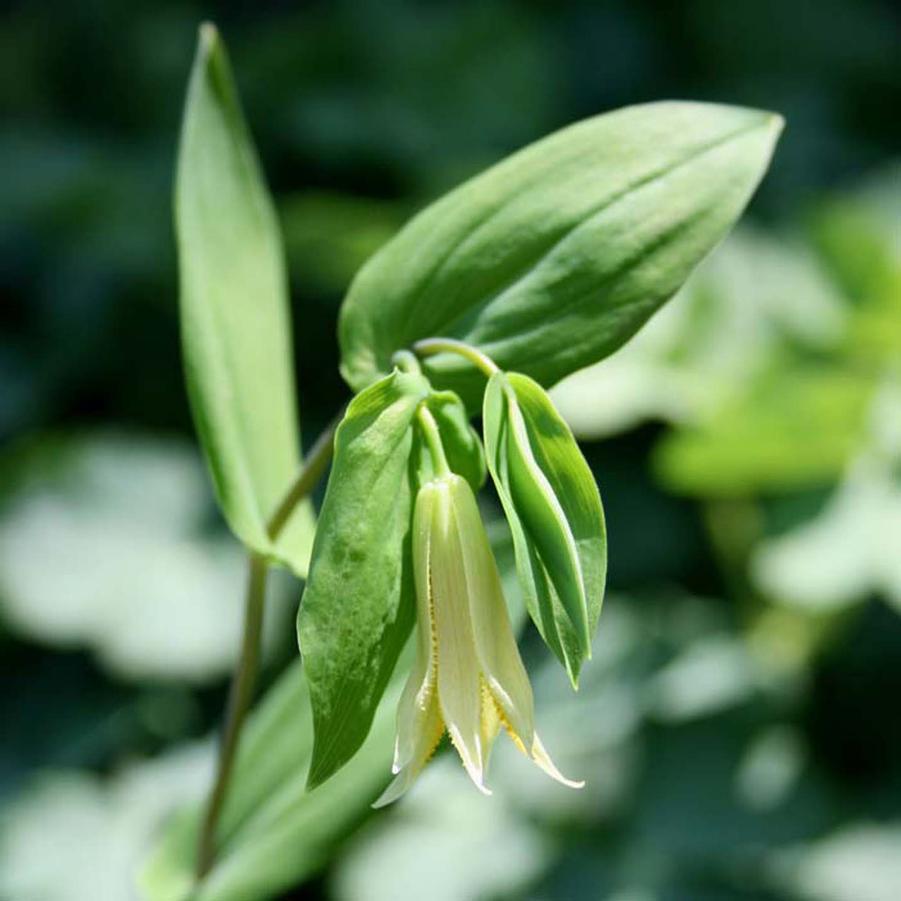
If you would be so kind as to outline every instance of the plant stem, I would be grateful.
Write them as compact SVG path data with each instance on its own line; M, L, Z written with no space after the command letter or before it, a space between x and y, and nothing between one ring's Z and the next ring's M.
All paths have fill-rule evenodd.
M391 360L392 364L405 373L421 374L421 369L418 358L408 350L400 350L393 355Z
M451 471L446 457L437 423L428 407L423 404L417 409L417 417L427 442L433 466L437 475L442 476L450 475Z
M459 340L441 337L425 339L417 342L412 346L418 356L429 356L441 353L451 353L464 357L489 378L499 371L499 367L486 355L477 349Z
M264 556L252 551L249 557L249 572L247 586L241 651L231 685L224 729L219 749L215 780L210 795L199 838L196 874L199 880L207 874L215 858L215 833L228 790L241 732L253 695L259 658L268 562ZM315 487L331 460L336 429L343 415L343 408L315 442L297 476L267 523L267 534L272 541L278 538L297 506Z
M227 792L240 734L253 693L259 655L268 563L260 554L252 553L249 558L248 576L241 652L230 690L225 727L220 744L216 777L205 815L198 848L197 878L205 876L213 861L215 850L215 831Z

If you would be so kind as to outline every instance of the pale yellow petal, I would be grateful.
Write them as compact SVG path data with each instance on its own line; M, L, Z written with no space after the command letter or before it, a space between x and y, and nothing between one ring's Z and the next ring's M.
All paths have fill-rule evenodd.
M452 509L451 485L459 478L453 476L431 483L430 487L436 492L430 546L430 596L437 640L437 677L439 705L448 732L471 778L481 791L489 793L484 784L485 764L481 733L481 712L480 669L471 622L467 583L463 569L461 539Z
M481 727L480 732L485 770L487 772L490 762L491 751L503 723L503 718L495 700L487 683L483 678L481 686Z
M416 644L416 658L398 705L397 726L393 772L397 773L416 757L420 732L430 733L435 730L429 718L437 689L434 626L429 595L429 561L431 550L431 524L435 501L435 492L423 491L417 498L414 512L412 550L417 607Z
M392 770L397 773L418 755L422 735L431 736L435 730L435 717L441 726L439 734L443 729L438 708L434 681L430 673L428 660L424 660L417 654L417 659L406 683L398 705L397 716L397 727L394 758Z
M530 683L515 640L497 567L472 490L464 479L452 482L453 509L461 542L461 550L473 631L480 668L507 724L527 747L531 746L534 730L533 697Z
M429 671L433 672L436 664L435 655L435 626L430 595L430 560L432 544L432 525L434 518L435 506L440 494L427 485L418 494L415 502L412 529L412 554L417 616L417 646L418 660L428 660Z
M584 787L584 780L580 781L570 780L561 773L555 765L544 747L537 733L535 732L530 756L533 761L546 773L552 778L564 785L577 789Z
M399 768L395 767L396 777L372 806L376 808L386 806L401 797L411 786L433 754L444 732L444 725L441 719L436 698L432 694L428 707L417 716L417 729L412 735L413 744L407 759ZM398 743L395 753L395 764L397 764L399 746L401 738L399 713Z

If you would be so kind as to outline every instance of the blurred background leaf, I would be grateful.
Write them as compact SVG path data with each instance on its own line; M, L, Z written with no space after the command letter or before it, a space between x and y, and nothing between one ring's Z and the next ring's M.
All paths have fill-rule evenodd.
M241 580L244 569L243 554L233 541L205 526L211 518L211 496L195 451L185 440L110 433L90 436L39 438L20 448L5 473L16 484L0 513L0 609L10 628L23 635L62 648L89 647L117 678L202 682L224 676L234 663L242 622ZM273 607L272 627L280 617L278 607Z

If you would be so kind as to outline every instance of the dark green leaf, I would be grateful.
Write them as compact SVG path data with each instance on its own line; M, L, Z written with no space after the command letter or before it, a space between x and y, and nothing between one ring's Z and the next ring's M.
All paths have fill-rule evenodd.
M765 170L782 124L780 117L760 111L699 103L667 102L630 107L578 123L532 145L456 189L417 216L361 269L351 288L341 314L342 371L353 388L359 389L389 370L392 353L433 335L457 338L477 347L504 369L523 371L545 386L614 352L677 290L694 267L735 222ZM466 363L453 355L430 358L425 368L441 387L454 387L470 405L482 386Z

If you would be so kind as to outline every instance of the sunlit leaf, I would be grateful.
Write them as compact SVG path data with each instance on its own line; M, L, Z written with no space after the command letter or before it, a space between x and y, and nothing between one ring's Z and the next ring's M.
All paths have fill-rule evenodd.
M785 348L816 353L833 352L843 339L849 319L849 303L810 247L790 236L774 236L740 225L692 274L682 290L626 345L608 358L561 381L550 393L554 402L579 439L594 439L625 430L649 419L678 424L690 424L714 415L719 406L752 383Z
M132 762L108 777L77 771L52 771L29 783L18 797L5 807L0 825L0 894L5 898L39 898L43 901L97 901L101 899L138 901L134 869L149 847L160 824L180 805L199 799L212 772L213 750L211 742L172 750L153 760Z
M751 571L759 586L778 602L814 613L834 611L862 602L873 592L901 609L901 482L892 475L891 468L876 460L863 458L854 465L820 514L814 519L787 533L763 542L754 552Z
M901 361L901 242L897 239L901 218L901 167L896 163L867 180L852 193L829 199L820 205L812 219L813 238L827 264L854 305L854 315L848 335L847 350L867 366L884 361L888 363Z
M425 770L409 800L387 821L381 817L370 824L339 859L335 883L335 901L358 901L363 898L397 898L428 897L430 901L459 901L517 893L537 877L552 859L552 841L498 793L488 804L461 779L459 763L449 756L432 764Z
M867 822L849 823L815 842L782 848L771 860L769 869L774 882L804 901L895 901L898 886L901 882L901 825L895 820L880 824Z
M187 384L194 418L219 501L229 525L242 542L261 553L284 558L300 575L305 574L311 538L310 509L306 506L294 516L276 550L267 536L266 523L299 468L299 446L289 308L281 236L249 132L244 122L223 45L211 24L202 27L187 97L179 153L175 203L179 255L181 331Z
M418 215L359 272L344 303L340 324L343 374L357 390L389 370L392 353L422 338L440 335L459 338L485 352L503 369L522 371L546 386L608 355L625 342L679 287L699 260L722 238L743 209L766 168L782 123L774 114L723 106L673 102L634 106L578 123L530 146L458 188ZM440 354L427 364L441 386L455 387L470 405L482 385L458 358Z

